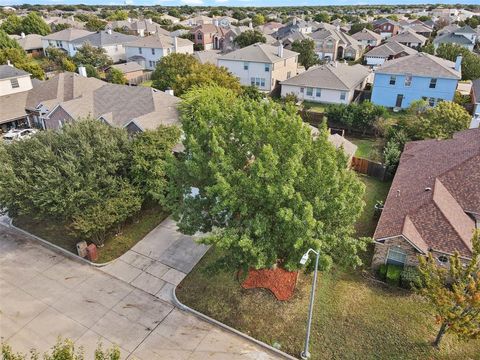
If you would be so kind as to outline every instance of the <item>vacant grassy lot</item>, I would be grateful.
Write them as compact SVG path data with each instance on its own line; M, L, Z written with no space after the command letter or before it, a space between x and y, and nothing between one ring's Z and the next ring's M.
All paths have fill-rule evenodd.
M336 269L330 273L321 273L318 280L312 329L311 350L313 360L326 359L479 359L480 341L465 343L458 342L453 336L447 334L442 351L435 350L430 344L436 334L437 329L431 309L421 298L410 292L385 286L362 276L361 270L351 271ZM212 248L177 288L177 295L184 304L269 344L279 343L282 350L297 357L303 348L311 282L311 275L300 274L295 295L289 302L278 302L268 291L260 289L245 290L240 287L235 271L223 272L213 275L205 273L205 269L218 255ZM358 236L372 236L376 223L373 217L373 206L377 200L385 199L390 185L362 175L361 179L366 185L368 190L365 196L366 207L357 224Z
M117 258L132 247L168 216L168 213L164 211L161 207L149 205L145 207L136 215L127 221L117 234L112 233L106 240L104 246L98 249L99 257L97 261L99 263L107 262ZM14 220L14 225L19 227L67 250L76 254L76 243L81 240L71 235L66 225L58 222L41 220L35 220L28 217L19 217Z

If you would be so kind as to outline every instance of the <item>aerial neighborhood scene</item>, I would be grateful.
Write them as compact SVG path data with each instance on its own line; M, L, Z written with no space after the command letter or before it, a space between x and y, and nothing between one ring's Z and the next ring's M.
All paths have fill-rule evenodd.
M2 360L127 360L408 359L480 360L480 3L476 1L356 1L218 0L132 0L108 2L101 0L37 0L31 3L8 0L0 2L0 343Z

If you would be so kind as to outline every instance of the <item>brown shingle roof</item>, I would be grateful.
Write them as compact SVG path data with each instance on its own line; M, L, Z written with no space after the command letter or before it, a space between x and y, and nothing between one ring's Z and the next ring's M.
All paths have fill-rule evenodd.
M458 250L462 256L471 257L471 245L470 240L475 224L469 214L480 214L480 129L470 129L456 134L450 140L428 140L407 143L403 153L374 236L376 240L396 236L403 235L424 253L430 249L448 253Z

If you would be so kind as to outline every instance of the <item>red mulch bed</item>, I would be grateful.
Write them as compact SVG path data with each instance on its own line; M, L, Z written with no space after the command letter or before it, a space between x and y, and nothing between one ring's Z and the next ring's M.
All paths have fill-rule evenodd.
M247 277L241 285L244 289L263 288L270 290L278 300L282 301L289 300L293 295L298 276L298 272L290 272L280 268L274 269L259 269L261 270L250 269Z

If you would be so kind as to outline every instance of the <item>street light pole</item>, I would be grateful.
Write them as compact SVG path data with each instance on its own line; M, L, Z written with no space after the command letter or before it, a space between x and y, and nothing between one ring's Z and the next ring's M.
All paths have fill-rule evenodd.
M316 254L315 267L313 280L309 308L309 313L307 325L305 345L304 349L301 353L300 356L302 360L306 360L310 358L309 347L310 333L311 329L311 325L313 314L313 307L316 288L317 276L318 270L319 256L319 252L312 249L310 249L301 257L300 264L304 265L309 257L309 253L312 252Z

